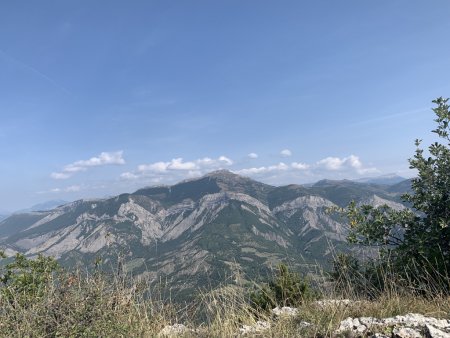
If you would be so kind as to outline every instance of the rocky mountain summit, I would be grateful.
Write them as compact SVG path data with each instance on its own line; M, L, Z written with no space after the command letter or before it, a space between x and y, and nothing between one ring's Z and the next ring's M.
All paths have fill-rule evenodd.
M394 186L360 183L349 181L321 181L311 186L292 185L277 187L269 185L225 171L215 171L200 178L181 182L175 185L143 188L135 192L106 199L75 201L47 211L36 211L13 215L0 222L0 246L10 254L20 252L29 255L44 254L56 257L65 265L83 264L89 266L98 261L107 266L114 267L119 264L125 271L155 279L165 277L185 288L207 282L213 284L231 276L236 279L252 277L266 273L270 267L282 260L289 260L289 264L307 266L318 262L326 264L330 258L330 246L345 248L346 226L339 217L327 211L332 207L347 205L351 200L378 205L386 204L395 208L403 208L399 198L400 193Z

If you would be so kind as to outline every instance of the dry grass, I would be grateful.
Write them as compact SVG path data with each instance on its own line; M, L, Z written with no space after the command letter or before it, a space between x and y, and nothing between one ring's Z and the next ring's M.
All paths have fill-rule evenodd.
M254 310L248 300L246 288L230 285L207 292L200 292L195 301L186 305L177 304L168 299L152 299L145 296L148 287L146 283L130 279L109 278L100 274L88 274L78 272L72 274L66 273L58 274L45 289L42 297L31 299L25 303L0 296L0 337L154 337L166 325L181 323L196 330L183 335L201 337L237 337L241 325L254 325L259 319L271 323L271 328L256 336L261 337L331 337L341 321L348 317L372 316L380 318L415 312L440 318L450 318L450 298L439 293L426 297L419 296L410 289L398 286L393 282L385 292L374 299L368 300L352 292L344 294L331 290L322 293L324 298L352 297L354 301L347 305L334 304L329 306L319 306L312 301L305 302L299 308L299 315L293 318L276 319L271 314ZM302 320L312 324L309 328L302 325Z

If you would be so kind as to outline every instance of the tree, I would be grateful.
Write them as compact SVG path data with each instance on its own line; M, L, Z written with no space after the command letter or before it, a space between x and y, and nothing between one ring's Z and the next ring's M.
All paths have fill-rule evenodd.
M412 193L403 194L402 199L410 205L410 209L394 210L385 205L378 208L366 205L358 207L355 203L351 203L344 211L349 221L350 226L349 241L355 243L379 246L383 257L388 257L403 270L414 267L416 274L419 270L419 278L432 275L437 278L445 276L448 284L448 276L450 272L450 130L450 114L448 100L441 97L432 102L438 106L432 109L436 116L435 120L437 127L432 132L436 134L442 143L436 142L428 146L428 156L421 147L421 140L415 140L416 147L415 155L409 159L410 169L417 169L418 175L411 181Z
M306 299L314 297L314 293L311 288L308 282L297 273L289 271L288 267L283 264L279 264L276 276L267 285L263 285L258 291L251 294L250 297L251 302L255 308L270 310L277 306L298 306Z
M16 303L23 307L31 304L44 296L47 288L52 280L53 274L59 269L59 265L54 258L39 255L34 259L28 259L24 254L17 253L13 260L0 268L0 297L5 299L12 303ZM0 258L7 258L3 251L0 251Z

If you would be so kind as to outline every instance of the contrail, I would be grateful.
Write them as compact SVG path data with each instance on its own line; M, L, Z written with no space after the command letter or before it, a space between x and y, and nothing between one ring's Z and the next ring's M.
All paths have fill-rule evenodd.
M352 127L357 126L374 123L383 121L399 117L407 116L412 115L419 113L425 112L429 110L429 108L421 108L419 109L403 112L393 114L382 116L375 118L357 122L347 125Z
M72 95L72 93L64 87L48 76L35 68L25 63L10 55L6 52L4 50L0 49L0 53L3 57L4 58L20 67L28 70L50 83L67 94Z

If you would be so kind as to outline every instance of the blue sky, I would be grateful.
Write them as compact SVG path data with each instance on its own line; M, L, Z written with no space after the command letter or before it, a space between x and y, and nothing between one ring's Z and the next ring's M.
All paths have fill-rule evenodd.
M14 210L47 200L99 197L136 190L140 186L171 183L223 167L275 185L311 182L324 178L354 178L393 173L409 176L407 159L413 154L415 137L430 141L433 120L431 100L439 96L450 97L450 19L450 1L440 1L330 1L73 1L66 0L33 2L5 1L0 2L0 170L0 210Z

